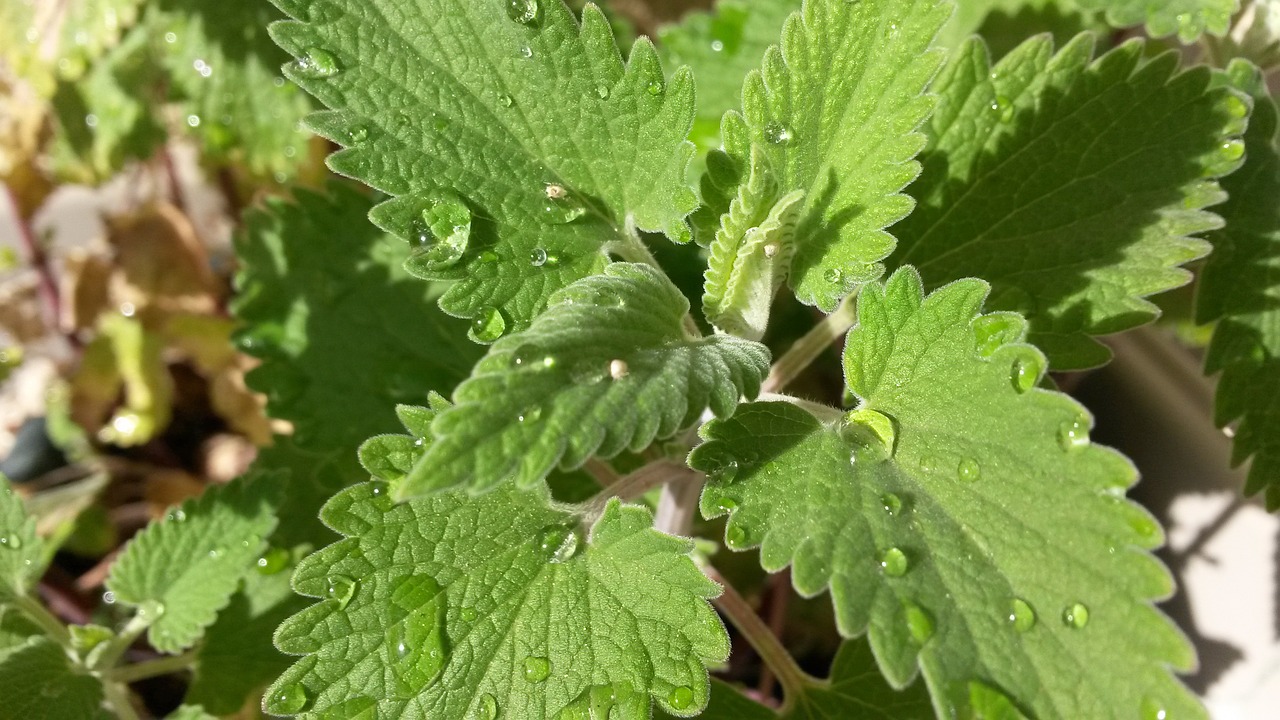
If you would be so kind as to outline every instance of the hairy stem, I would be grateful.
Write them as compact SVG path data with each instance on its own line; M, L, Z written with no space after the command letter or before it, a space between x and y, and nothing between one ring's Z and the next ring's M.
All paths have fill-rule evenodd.
M103 687L107 702L114 711L115 715L122 720L139 720L139 717L133 706L128 688L124 685L116 682L105 682Z
M70 636L66 626L55 617L38 601L26 595L22 595L13 601L15 605L37 624L50 636L65 647L70 647Z
M175 656L167 656L148 661L110 669L102 673L106 680L124 683L130 683L140 680L187 670L193 666L197 658L197 654L194 650L183 654Z
M609 463L598 458L590 458L582 468L589 474L603 487L608 488L616 484L622 478Z
M600 516L610 499L616 497L626 501L634 500L654 489L666 485L690 481L695 473L682 465L668 459L661 459L646 465L611 484L581 506L581 514L592 521Z
M100 671L107 670L115 667L121 657L127 650L148 627L149 622L135 615L107 645L94 663L93 669Z
M794 344L773 366L762 387L762 393L774 393L779 391L791 382L834 342L845 335L856 321L855 296L851 295L838 306L835 311Z
M818 682L802 670L774 633L736 589L711 565L703 565L702 569L708 577L723 587L722 596L712 601L716 606L759 654L763 661L776 677L783 690L784 702L779 713L784 716L807 687Z
M15 224L19 232L19 240L29 263L36 272L38 279L38 289L44 309L47 326L52 329L59 329L61 314L61 301L56 282L44 249L36 238L28 218L24 216L21 205L13 188L6 184L5 191L12 209Z
M663 488L655 518L655 528L664 533L689 537L705 477L699 473L690 472L684 479L666 484Z

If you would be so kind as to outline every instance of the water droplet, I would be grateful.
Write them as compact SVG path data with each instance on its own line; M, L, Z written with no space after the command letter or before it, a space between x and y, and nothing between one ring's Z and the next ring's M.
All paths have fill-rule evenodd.
M881 496L882 505L886 513L891 516L896 516L903 510L903 503L901 499L898 495L891 493L887 493Z
M546 250L540 247L538 247L530 252L530 264L535 267L541 267L546 264L548 256Z
M957 475L960 480L968 482L972 482L978 480L981 474L980 466L978 462L970 457L961 459L957 468Z
M514 104L514 100L512 96L508 94L503 93L498 95L498 101L501 106L505 108L511 108Z
M996 112L1000 113L1000 122L1007 123L1013 119L1014 115L1014 108L1011 100L1006 96L1002 95L998 95L992 104L991 109Z
M740 525L734 524L729 524L726 529L726 544L731 548L736 549L744 547L747 542L746 532Z
M165 614L166 608L162 602L155 600L149 600L144 602L139 606L138 613L139 617L146 622L153 623Z
M793 137L791 130L786 126L780 123L773 122L766 125L764 129L764 137L767 142L776 145L782 145L788 143Z
M116 602L116 594L112 591L107 591L102 594L102 600L104 604L111 605Z
M201 118L197 115L193 114L187 116L186 121L189 127L198 127L201 123Z
M225 554L225 549L220 546L212 548L208 552L208 558L215 560L219 560L223 558Z
M1245 142L1239 139L1234 139L1222 144L1220 151L1221 157L1228 162L1235 162L1241 159L1245 152Z
M531 59L534 54L533 50L527 46L522 46L519 50L519 54L521 58L526 59Z
M377 716L376 709L377 701L370 697L363 696L350 699L329 707L319 714L319 720L374 720Z
M348 576L342 575L332 575L327 578L324 593L325 598L338 600L339 605L339 609L344 609L355 593L357 586L357 582Z
M352 145L357 145L365 141L368 136L368 129L363 125L355 125L347 130L348 139Z
M1028 349L1027 351L1019 354L1012 364L1011 373L1011 381L1015 390L1020 393L1028 392L1038 384L1045 370L1042 356L1033 350Z
M392 671L396 679L396 692L401 697L414 697L435 682L441 674L447 661L449 648L445 631L446 601L441 586L428 575L409 575L397 580L391 589L392 604L407 613L401 621L391 626L386 637L386 646Z
M656 96L661 95L664 89L663 84L660 80L656 80L648 84L647 91L651 96Z
M289 555L287 551L282 548L274 547L267 550L256 562L257 570L260 574L267 575L272 575L280 572L288 566L289 560Z
M180 523L186 521L187 515L183 509L179 508L176 508L169 512L166 518L169 522Z
M1062 617L1064 624L1071 628L1082 629L1089 623L1089 611L1087 607L1081 603L1075 603L1064 609Z
M1035 625L1037 621L1037 617L1033 608L1025 601L1019 598L1016 598L1011 601L1008 619L1016 631L1022 633L1031 630Z
M540 405L532 405L517 416L517 421L520 423L534 423L541 417L542 409Z
M559 525L549 527L542 530L537 537L537 546L550 563L562 563L571 559L578 550L580 539L576 530L568 526Z
M468 607L463 607L459 613L460 619L464 622L472 622L476 620L477 616L477 612L474 608Z
M1142 703L1141 710L1141 720L1168 720L1168 714L1163 704L1152 698L1145 698Z
M842 284L844 279L844 272L837 268L829 268L824 272L823 277L825 281L831 284Z
M695 697L692 688L685 686L679 686L672 690L668 697L668 701L672 708L679 710L684 710L690 708L693 704Z
M735 480L741 467L737 457L731 453L726 445L718 443L714 445L709 445L699 452L700 469L704 469L710 482L720 484L729 484Z
M842 439L859 447L867 447L876 451L886 459L893 454L896 440L896 428L893 419L878 411L867 408L846 413L840 425L839 432Z
M994 313L987 315L980 316L972 321L971 326L979 353L983 357L990 357L1003 345L1018 341L1021 335L1024 324L1017 316L1004 313Z
M166 43L172 44L177 42L177 37L176 33L172 32L165 32L164 39Z
M1060 446L1067 451L1077 450L1090 444L1087 425L1082 420L1073 420L1062 423L1059 428L1058 438Z
M499 707L495 696L489 693L485 693L480 698L477 707L477 716L478 720L496 720L499 713Z
M1 542L7 547L12 550L20 550L23 546L23 539L16 533L11 532L5 537L0 539Z
M414 251L412 262L428 271L432 271L451 267L462 258L469 244L472 222L472 215L468 207L456 196L441 196L432 200L431 205L422 212L421 221L416 230L419 248Z
M913 603L904 603L904 613L907 626L910 634L917 644L922 645L934 636L935 630L933 618L926 610Z
M602 100L607 100L610 96L611 92L609 87L604 84L600 84L596 86L596 93L598 97Z
M547 369L553 367L555 363L554 359L538 347L531 344L519 346L514 354L513 359L513 364L520 369Z
M332 77L340 71L339 63L333 54L325 50L317 48L309 48L304 56L296 61L295 66L298 72L306 76L320 78Z
M509 18L518 23L529 26L537 24L539 20L540 8L537 0L508 0L507 5L507 13Z
M497 308L487 306L480 309L476 317L472 319L469 331L469 335L473 341L486 344L494 342L500 338L506 331L506 321L502 314Z
M879 563L884 574L890 577L900 577L906 574L909 568L909 561L905 553L897 547L892 547L882 553Z
M547 658L535 656L527 656L524 661L524 678L527 682L534 683L540 683L546 680L550 674L551 665Z
M84 121L86 126L90 128L96 128L99 122L99 119L96 114L91 113L86 115Z
M299 713L305 709L309 701L309 694L305 686L297 682L293 682L282 686L269 697L266 709L273 714L282 715L291 715Z
M380 511L385 512L390 510L394 507L395 503L391 493L389 484L383 481L374 481L369 484L370 489L371 501L374 507ZM415 447L420 448L425 446L422 438L417 438L414 443Z

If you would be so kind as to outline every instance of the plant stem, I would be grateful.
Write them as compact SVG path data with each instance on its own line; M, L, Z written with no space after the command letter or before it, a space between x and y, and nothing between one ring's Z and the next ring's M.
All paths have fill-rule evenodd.
M687 478L691 479L694 474L691 470L668 459L663 459L648 464L609 485L595 496L582 505L581 515L593 520L602 513L609 500L615 497L628 501L637 499L655 488L674 482L682 482Z
M128 621L123 629L109 643L103 650L94 664L93 669L102 671L114 668L121 657L127 650L148 627L149 622L136 615Z
M156 659L106 670L103 674L105 679L128 684L143 679L164 675L189 669L195 662L198 656L194 650L180 655L160 657Z
M772 393L762 393L756 400L764 402L786 402L798 406L823 421L830 422L838 419L845 415L843 411L824 404L789 395Z
M668 482L663 488L655 518L655 529L668 534L689 537L701 492L705 479L701 474L691 472L685 481Z
M745 599L738 592L715 568L709 565L703 565L702 569L708 577L723 587L722 596L712 601L716 606L752 646L776 677L783 690L785 700L778 714L785 716L798 697L803 694L806 687L820 682L804 672L775 635Z
M793 345L773 366L762 387L762 393L774 393L779 391L791 382L835 341L845 335L856 321L855 296L850 295L833 312Z
M46 253L36 238L28 219L24 215L20 204L13 188L6 184L5 191L12 209L14 220L19 232L19 239L28 261L37 274L39 291L46 316L47 327L55 330L59 329L61 316L60 296Z
M103 687L107 702L115 712L116 716L121 720L140 720L133 706L128 688L124 685L116 682L104 682Z
M13 603L23 611L49 635L65 647L70 647L70 635L65 625L54 616L38 601L26 595L21 595Z
M666 272L641 237L639 231L629 223L623 241L611 243L609 249L615 252L625 260L631 262L648 265L656 269L665 276ZM682 320L686 336L690 339L701 338L702 334L690 312L686 312Z
M616 484L622 478L609 463L597 458L591 458L584 464L583 469L591 475L602 487L609 488Z

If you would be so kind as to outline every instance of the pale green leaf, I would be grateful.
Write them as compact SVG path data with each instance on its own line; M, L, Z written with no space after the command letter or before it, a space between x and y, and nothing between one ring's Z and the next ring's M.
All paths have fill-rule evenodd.
M1237 421L1234 444L1234 462L1239 463L1253 457L1246 485L1246 493L1265 492L1268 508L1280 509L1280 146L1277 139L1277 109L1257 68L1239 60L1228 69L1233 84L1253 96L1254 112L1246 137L1247 159L1243 168L1222 183L1230 198L1220 210L1227 226L1209 237L1215 248L1203 271L1198 288L1196 315L1199 322L1218 321L1206 359L1207 372L1222 372L1216 394L1216 420L1221 426Z
M538 483L555 467L577 468L592 456L612 457L627 449L637 451L693 425L709 407L719 417L731 415L741 396L755 397L769 366L769 351L762 345L729 336L690 338L683 323L690 304L663 274L647 265L615 263L601 275L583 279L554 295L551 307L525 331L498 341L454 394L455 407L442 412L432 425L437 439L397 491L401 497L462 485L480 492L512 478L522 488Z
M654 532L649 510L612 501L586 537L581 537L577 517L552 508L544 488L526 492L509 487L479 496L447 493L393 505L384 482L375 482L343 491L324 508L324 521L349 537L304 560L293 576L297 591L323 600L281 625L275 641L287 653L311 653L288 670L269 691L263 707L274 714L318 717L328 711L405 719L460 720L478 717L551 718L603 688L644 696L641 713L618 718L647 717L650 697L661 708L685 717L703 708L710 692L704 663L723 661L730 649L724 628L706 600L719 591L688 558L692 542Z
M713 682L711 699L706 711L699 716L705 720L932 720L935 716L924 683L915 683L903 691L895 690L887 684L877 668L868 644L863 640L844 642L833 661L830 679L808 683L802 695L790 699L787 711L776 711L748 699L725 683ZM979 720L971 717L965 720Z
M449 313L475 319L500 311L509 331L526 326L556 290L601 269L614 243L634 243L634 229L660 231L680 242L691 237L685 218L696 206L696 198L684 177L694 146L685 139L693 121L693 81L689 71L678 71L667 82L652 43L641 38L624 64L602 12L588 4L579 22L563 3L527 0L425 0L411 4L396 0L276 0L297 21L273 25L273 38L301 60L284 68L287 75L333 110L310 117L311 128L348 148L330 157L330 167L398 197L374 210L373 220L399 236L426 243L411 268L424 277L458 281L440 300ZM442 237L431 232L423 212L459 198L473 218L467 231Z
M678 23L658 28L659 49L671 67L686 65L693 71L697 90L697 113L692 138L701 145L712 146L719 136L720 122L725 112L740 108L743 81L749 71L758 68L767 48L778 43L785 18L801 8L801 0L719 0L712 11L697 11L686 14Z
M846 378L861 404L849 417L824 423L794 404L775 402L742 406L732 419L710 422L689 462L711 476L701 507L707 517L730 514L725 539L733 550L759 546L762 566L772 572L791 565L794 587L808 597L830 588L840 633L852 637L866 632L880 667L894 687L905 686L920 668L939 717L950 717L972 703L973 681L987 688L976 694L984 707L996 707L990 693L1002 694L1032 716L1044 718L1133 718L1148 707L1164 708L1171 717L1205 717L1195 697L1171 675L1170 666L1187 671L1195 662L1189 643L1149 602L1172 593L1170 575L1146 550L1161 544L1161 531L1149 514L1123 497L1137 475L1123 455L1089 443L1090 416L1068 396L1036 387L1045 367L1043 354L1022 342L1026 325L1013 314L978 315L988 288L981 280L957 281L924 298L919 275L905 267L883 286L871 285L859 295L857 327L850 333L845 354Z
M211 487L200 496L186 502L133 538L113 565L105 584L119 602L139 608L139 616L149 622L148 638L153 647L163 652L178 652L192 645L215 620L217 612L226 606L244 574L249 572L265 547L264 539L275 528L279 487L275 477L245 476L226 485Z
M795 191L805 192L789 284L802 302L830 311L858 284L877 278L883 268L878 263L893 250L894 239L883 229L908 215L914 202L901 192L921 171L915 159L926 138L918 130L934 104L923 91L943 61L942 53L928 48L952 8L947 0L864 0L853 4L839 0L811 0L784 25L781 45L766 52L761 70L748 75L743 92L743 112L726 114L722 133L727 151L744 167L752 144L761 148L777 175L779 197Z
M1205 32L1222 37L1228 32L1232 17L1240 6L1238 0L1075 0L1083 9L1105 11L1107 20L1115 27L1128 27L1145 24L1146 30L1151 36L1161 38L1176 34L1183 43L1193 43Z
M101 707L103 694L99 680L75 669L64 648L41 634L9 648L0 647L0 696L3 700L4 717L28 720L109 720L112 716ZM7 609L0 608L0 626L9 626ZM0 637L11 628L2 627Z
M215 716L211 715L202 707L198 705L186 705L184 704L167 716L167 720L216 720Z
M1228 88L1210 88L1211 72L1203 65L1178 74L1176 53L1143 60L1143 44L1132 41L1092 62L1092 35L1081 35L1055 55L1047 37L1029 40L993 67L981 42L971 42L959 51L934 86L941 98L932 120L930 144L922 156L925 173L911 189L920 207L894 230L901 241L892 262L917 266L931 287L964 277L981 277L993 285L990 308L1022 312L1031 322L1031 339L1049 355L1056 369L1084 368L1105 363L1110 353L1091 337L1118 332L1152 320L1158 311L1144 297L1185 284L1192 276L1180 266L1208 253L1209 244L1190 236L1220 227L1221 218L1202 209L1224 199L1215 179L1238 168L1244 147L1238 139L1249 113L1246 99Z
M26 513L21 497L14 491L6 477L0 474L0 603L25 595L38 580L44 568L43 544L36 532L36 521Z

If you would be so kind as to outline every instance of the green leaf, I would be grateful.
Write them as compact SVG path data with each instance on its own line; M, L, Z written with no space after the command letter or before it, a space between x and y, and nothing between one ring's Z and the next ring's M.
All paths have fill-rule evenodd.
M39 636L6 651L0 649L0 695L4 700L5 717L24 718L31 720L61 720L68 718L91 720L109 720L112 716L102 708L103 690L99 681L74 667L64 648L46 637Z
M8 601L25 595L38 580L44 569L43 544L37 535L35 519L27 515L20 497L12 488L8 479L0 474L0 602Z
M167 720L217 720L214 716L210 714L202 707L198 705L186 705L184 704L167 716Z
M743 81L749 71L758 67L768 47L777 43L785 19L801 7L801 0L719 0L713 11L688 13L676 24L668 25L658 30L659 48L670 67L687 66L693 71L697 89L697 112L692 138L701 145L712 146L718 140L720 122L725 112L740 107Z
M981 41L966 44L934 85L941 99L932 120L930 145L923 155L924 175L912 188L920 207L895 229L901 242L892 262L917 266L931 287L964 277L981 277L993 285L990 308L1022 312L1031 322L1032 340L1048 354L1056 369L1086 368L1107 362L1111 353L1090 336L1114 333L1151 321L1158 310L1144 297L1185 284L1192 276L1180 266L1208 253L1209 244L1189 236L1222 226L1219 217L1202 209L1224 199L1215 179L1233 171L1241 162L1248 103L1236 91L1210 87L1211 71L1203 65L1178 74L1178 56L1171 52L1144 61L1142 43L1130 42L1092 62L1092 36L1081 35L1055 55L1048 38L1030 39L992 68Z
M214 4L197 0L161 0L153 4L145 25L157 48L156 63L167 70L172 97L180 101L181 127L202 143L204 160L218 164L234 163L243 166L253 177L282 183L293 177L310 154L307 144L311 136L299 124L313 108L313 102L295 86L284 83L278 68L290 58L269 39L267 25L283 16L263 0L223 0Z
M789 710L782 712L773 710L748 699L728 684L713 680L710 704L699 717L708 720L934 720L933 709L923 683L914 683L904 691L897 691L887 684L877 668L869 646L866 642L859 640L842 643L832 666L829 680L812 682L805 689L804 694L788 700Z
M264 539L275 528L279 486L271 476L243 477L227 485L211 487L200 496L186 502L163 519L153 523L132 539L113 566L105 584L119 602L139 607L139 617L149 622L148 640L160 652L178 652L192 645L215 619L217 612L226 606L244 574L251 569L265 547Z
M1183 43L1192 44L1205 32L1221 37L1229 31L1232 17L1239 7L1239 0L1163 0L1157 3L1146 0L1075 0L1083 9L1105 11L1107 19L1114 27L1128 27L1145 24L1147 32L1154 37L1161 38L1176 34Z
M399 266L406 252L401 244L369 223L366 217L373 201L345 185L333 183L327 196L297 189L292 202L269 200L265 209L246 215L247 232L236 243L241 269L237 277L238 294L232 308L245 327L236 338L241 348L264 361L248 378L251 387L267 394L269 415L294 423L294 440L300 447L329 454L336 448L347 453L346 466L355 470L355 449L370 435L399 428L393 409L398 402L423 402L431 391L448 392L465 376L483 351L465 340L466 324L446 316L433 305L437 289L411 279ZM332 417L332 408L342 408L341 422Z
M1277 139L1277 109L1257 68L1244 61L1232 62L1228 72L1233 84L1253 97L1254 113L1245 139L1247 159L1243 169L1222 183L1230 198L1220 210L1227 227L1209 237L1215 249L1203 271L1198 288L1196 315L1199 323L1218 321L1206 359L1206 372L1222 372L1216 396L1216 421L1220 426L1239 421L1235 434L1234 463L1253 458L1246 485L1247 494L1265 491L1267 506L1273 510L1280 508L1280 365L1280 237L1280 146Z
M552 306L522 333L499 340L455 393L456 406L443 412L432 424L437 439L396 492L401 498L461 485L479 493L513 477L519 487L531 487L557 466L576 469L592 456L612 457L625 450L638 451L695 423L708 407L718 416L730 416L741 396L755 397L769 366L769 352L763 345L729 336L690 338L682 324L690 304L661 272L646 265L619 263L608 266L604 274L584 279L552 296Z
M743 112L726 114L722 132L727 152L745 167L750 144L761 148L777 174L779 197L798 190L805 192L797 236L800 240L791 266L790 284L800 301L831 311L858 283L870 281L883 272L879 262L893 250L894 239L883 229L906 216L914 204L901 190L920 173L914 158L926 141L918 129L933 107L933 100L923 92L942 61L943 54L928 47L952 8L946 0L864 0L855 4L837 0L812 0L784 26L781 47L768 50L761 69L748 75L743 92Z
M696 197L684 177L694 146L685 139L693 120L693 82L689 71L679 71L667 82L652 43L640 38L624 65L604 15L592 5L583 9L581 25L563 3L528 0L318 1L276 0L285 11L300 21L272 25L273 38L300 60L284 68L287 75L333 110L310 117L313 130L349 148L330 157L330 167L398 197L373 211L374 222L400 236L424 242L411 268L422 277L459 281L440 298L446 312L474 319L501 311L508 331L525 327L558 289L601 269L613 244L634 244L633 229L663 232L681 243L691 236L684 218L697 206ZM433 236L423 213L460 198L475 220L460 238Z
M861 405L845 418L825 423L789 402L742 406L732 419L709 422L689 463L711 475L700 506L707 517L730 514L725 537L732 550L760 546L761 566L772 572L791 565L793 584L806 597L830 588L840 633L849 638L867 632L877 661L891 684L902 688L921 669L939 717L949 717L971 704L971 682L980 682L1035 717L1135 718L1143 708L1164 708L1171 717L1205 717L1194 696L1174 679L1168 668L1190 669L1195 655L1175 627L1149 604L1173 591L1169 573L1145 551L1160 544L1162 532L1149 514L1123 497L1137 475L1123 455L1089 443L1090 416L1066 395L1036 387L1044 372L1044 355L1024 342L1025 324L1013 313L978 314L989 287L978 279L955 282L924 298L919 275L905 267L883 285L867 286L858 299L859 322L847 341L844 372Z
M1073 0L968 0L957 4L957 11L939 37L939 44L949 48L959 48L971 34L979 34L987 42L993 57L1000 58L1029 38L1040 33L1051 33L1056 44L1064 44L1082 31L1094 31L1102 37L1109 33L1109 27L1093 12L1083 11Z
M376 717L446 720L480 717L549 718L607 686L623 695L631 691L652 698L663 709L687 717L705 706L709 690L705 663L723 661L729 650L727 634L706 600L719 592L688 557L693 542L656 533L649 510L612 501L585 539L580 537L576 517L551 507L544 488L526 492L509 487L477 497L460 494L437 495L394 505L383 482L375 482L345 490L326 505L323 520L349 537L304 560L293 577L297 591L323 600L281 625L275 640L284 652L311 653L288 670L269 691L263 708L274 714L317 717L339 705L349 716L377 705Z

